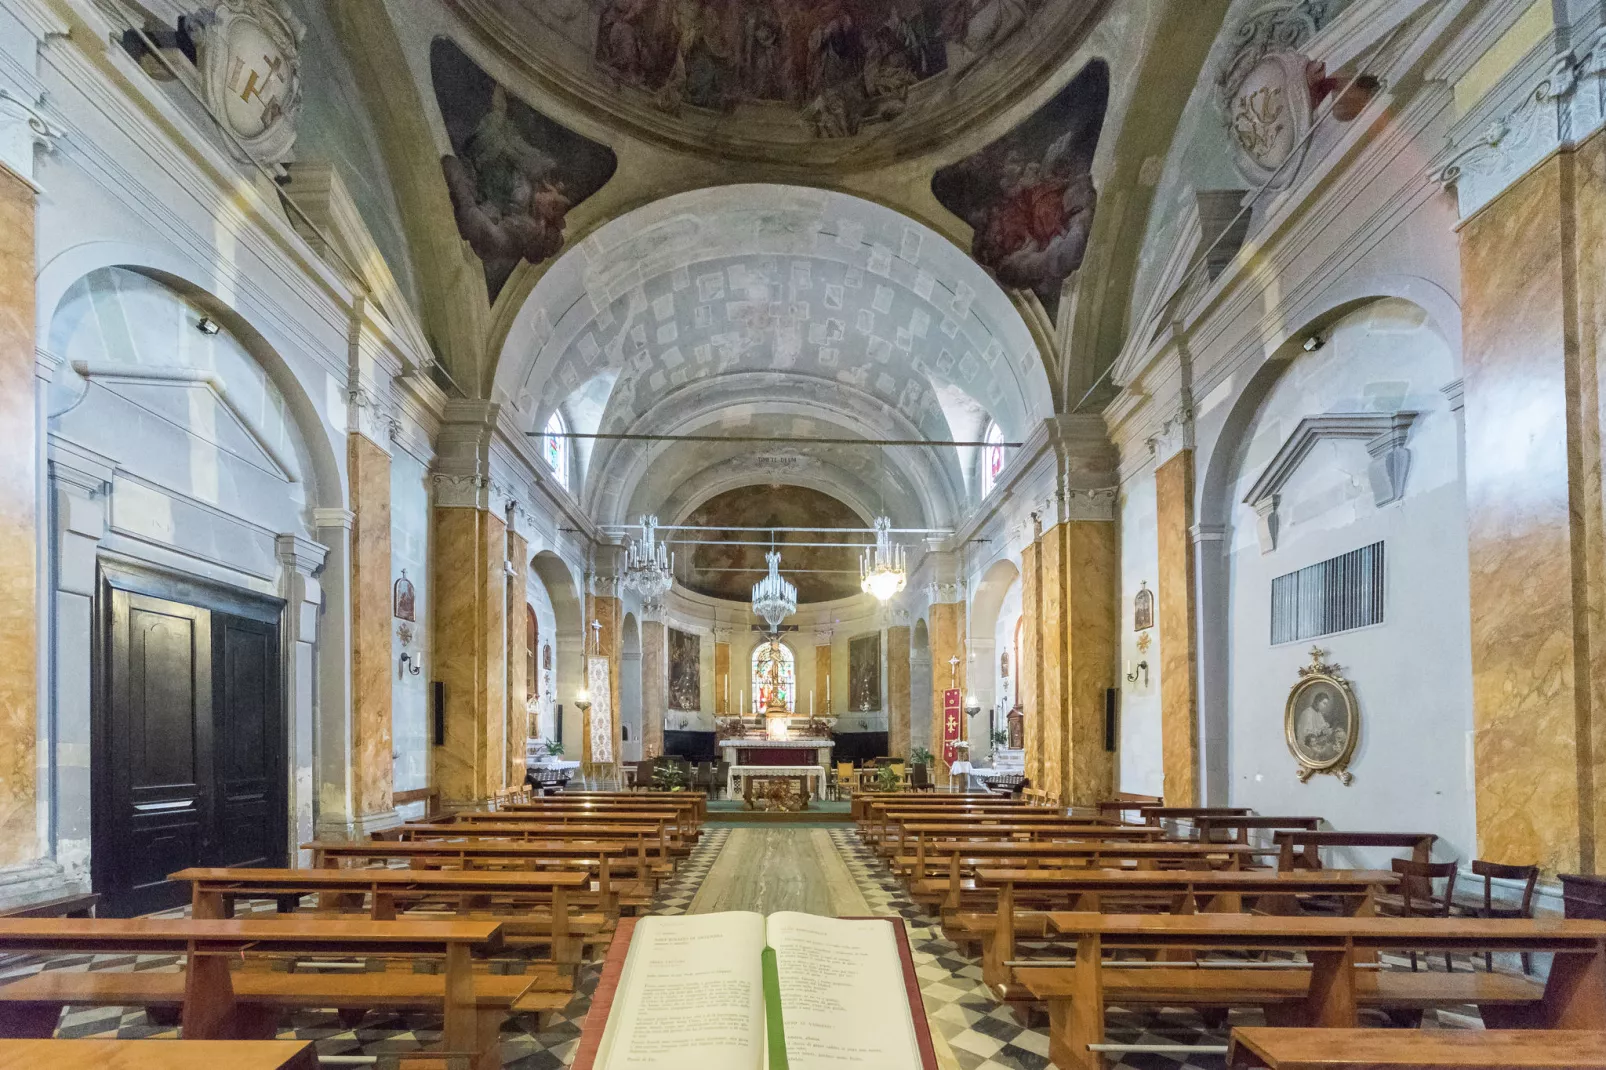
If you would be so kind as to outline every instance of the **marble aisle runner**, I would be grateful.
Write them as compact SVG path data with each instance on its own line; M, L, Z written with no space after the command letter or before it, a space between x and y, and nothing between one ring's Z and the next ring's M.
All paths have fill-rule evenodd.
M825 828L741 827L732 830L686 913L746 910L768 914L780 911L799 911L828 916L867 916L871 911Z

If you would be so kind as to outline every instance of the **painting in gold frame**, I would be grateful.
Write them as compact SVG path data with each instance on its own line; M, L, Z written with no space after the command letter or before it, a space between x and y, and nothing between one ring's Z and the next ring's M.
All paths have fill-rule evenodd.
M1317 773L1334 774L1346 787L1354 780L1348 766L1354 755L1360 732L1360 711L1351 686L1338 672L1338 667L1322 660L1324 652L1312 647L1310 665L1299 668L1299 679L1292 688L1285 704L1284 727L1287 746L1299 765L1296 774L1302 783Z

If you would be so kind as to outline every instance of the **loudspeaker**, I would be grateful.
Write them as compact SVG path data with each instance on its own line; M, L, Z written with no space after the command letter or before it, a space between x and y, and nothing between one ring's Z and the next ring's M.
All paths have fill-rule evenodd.
M1114 688L1107 688L1106 692L1105 715L1105 732L1104 747L1107 752L1115 752L1117 748L1117 701L1118 691Z
M446 694L444 681L433 681L432 709L433 717L434 745L439 746L445 745L446 727Z

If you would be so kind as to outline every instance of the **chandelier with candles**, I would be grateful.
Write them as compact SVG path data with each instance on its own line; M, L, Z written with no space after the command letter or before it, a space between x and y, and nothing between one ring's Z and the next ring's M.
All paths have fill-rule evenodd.
M903 546L892 543L890 518L880 517L875 520L876 544L861 556L861 589L884 603L904 589L907 581L905 552Z
M642 539L630 542L626 549L625 573L622 580L624 586L640 593L644 601L654 603L673 587L673 555L667 550L667 544L656 539L657 517L644 515L641 519Z
M782 620L797 611L797 590L795 585L780 576L778 569L781 558L780 553L772 550L766 554L769 571L752 589L752 606L755 613L768 624L771 636L778 634Z

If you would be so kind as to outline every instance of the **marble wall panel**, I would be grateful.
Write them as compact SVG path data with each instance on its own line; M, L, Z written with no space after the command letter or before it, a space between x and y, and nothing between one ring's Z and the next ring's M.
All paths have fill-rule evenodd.
M527 629L528 541L510 527L507 531L506 568L511 574L506 585L505 623L506 629L506 730L507 784L523 783L526 767L526 740L532 735L528 677L529 659Z
M1161 735L1164 797L1171 806L1198 806L1199 733L1198 729L1194 546L1191 534L1193 523L1193 451L1185 448L1155 471L1158 553L1156 622L1162 640L1160 647Z
M1465 423L1478 854L1507 864L1539 863L1549 871L1594 867L1593 843L1584 826L1593 813L1587 732L1597 710L1587 682L1578 677L1581 638L1587 642L1585 549L1574 511L1588 499L1586 483L1598 481L1598 461L1584 463L1577 368L1569 366L1574 335L1568 237L1572 227L1572 162L1564 152L1542 164L1468 221L1461 232Z
M352 681L351 774L354 814L359 819L392 810L392 652L391 479L389 455L371 440L357 433L348 435L348 474L353 521L351 535L351 611Z
M731 645L727 642L714 642L713 647L713 668L715 692L714 707L717 716L728 716L732 714L740 684L731 677Z
M1066 567L1065 525L1057 525L1043 533L1037 544L1040 557L1040 590L1041 608L1038 656L1041 720L1042 777L1037 783L1056 801L1064 801L1068 775L1069 732L1066 722L1069 651L1068 645L1065 577Z
M814 709L819 715L824 716L831 712L827 709L826 698L829 689L839 711L846 712L850 705L846 693L839 698L828 686L831 679L833 663L831 644L817 644L813 650L814 671L812 684ZM807 712L807 707L799 705L799 712Z
M668 708L668 660L666 626L661 620L645 619L641 622L642 668L642 740L644 757L654 757L663 754L664 723Z
M963 693L966 683L965 603L933 603L929 610L929 638L932 666L931 750L937 757L937 778L939 783L948 783L949 774L942 760L944 691L955 686ZM961 716L961 738L968 738L967 718Z
M436 508L431 554L435 609L432 617L435 657L434 678L446 684L446 742L436 749L436 782L446 803L478 802L503 785L505 726L505 523L487 512L468 508Z
M1577 280L1579 295L1578 336L1581 395L1589 404L1584 421L1584 448L1579 451L1585 468L1586 509L1581 510L1585 527L1590 645L1588 690L1594 725L1590 758L1592 795L1590 828L1596 871L1606 859L1606 729L1600 724L1606 710L1606 490L1600 477L1606 452L1606 404L1601 383L1606 380L1606 132L1598 132L1579 145L1574 155Z
M1064 798L1070 805L1088 806L1112 795L1115 789L1116 752L1106 747L1106 701L1108 690L1115 687L1118 650L1118 532L1114 522L1084 521L1065 524L1065 624L1067 657L1064 720L1067 744Z
M34 192L19 177L0 166L0 388L0 532L0 646L9 666L0 682L0 866L37 857L36 807L37 607L36 597L37 429L35 422L35 287Z
M911 746L910 720L911 708L911 686L910 667L911 635L909 626L893 626L886 629L886 684L888 697L889 735L889 750L892 757L908 757Z

